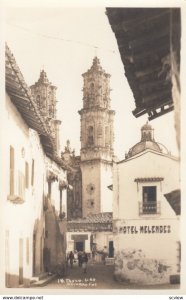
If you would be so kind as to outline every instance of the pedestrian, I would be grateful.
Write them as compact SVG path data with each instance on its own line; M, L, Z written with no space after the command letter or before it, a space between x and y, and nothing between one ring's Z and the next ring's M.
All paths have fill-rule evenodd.
M74 263L77 263L78 259L78 255L77 250L75 250L74 255Z
M70 264L71 268L73 267L74 255L72 251L71 251L69 255Z
M92 252L92 261L95 262L96 251L93 249Z
M82 255L82 259L80 260L82 260L82 264L83 272L86 273L87 271L88 256L86 252L84 251Z
M106 264L106 257L108 257L107 248L105 245L104 248L102 252L102 258L103 264Z
M82 252L80 250L78 253L78 261L79 267L82 267Z

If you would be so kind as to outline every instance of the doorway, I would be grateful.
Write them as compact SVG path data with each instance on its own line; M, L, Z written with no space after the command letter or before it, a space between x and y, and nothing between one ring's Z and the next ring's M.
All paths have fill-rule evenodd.
M33 277L35 275L36 271L36 234L34 231L33 238L33 250L32 248L33 252Z
M79 251L84 251L84 242L77 242L75 244L75 249L76 247L75 251L76 249L79 253Z
M19 240L19 283L20 285L23 284L23 240L21 237Z
M75 251L76 249L79 253L79 251L84 251L84 241L79 241L75 243Z
M109 257L112 258L114 257L114 250L113 241L109 241Z

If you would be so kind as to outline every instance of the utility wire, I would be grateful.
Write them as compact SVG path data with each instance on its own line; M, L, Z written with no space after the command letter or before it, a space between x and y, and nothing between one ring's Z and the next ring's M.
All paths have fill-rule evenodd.
M104 47L99 47L95 45L83 42L83 41L74 40L70 39L65 39L60 37L56 37L49 35L37 32L34 32L30 29L23 27L19 25L12 24L8 22L7 24L13 27L15 27L38 36L42 37L46 39L49 39L56 40L64 42L80 44L82 45L96 49L103 49L114 54L115 54L115 51L110 49L102 48Z

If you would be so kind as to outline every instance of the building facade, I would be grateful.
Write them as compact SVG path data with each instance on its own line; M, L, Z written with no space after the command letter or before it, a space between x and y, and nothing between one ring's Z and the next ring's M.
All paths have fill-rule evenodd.
M59 262L62 263L65 259L65 249L66 245L65 238L65 218L61 218L61 201L63 200L65 205L67 181L66 174L66 169L63 162L57 155L57 131L50 127L41 113L35 98L26 84L13 56L8 47L6 47L6 96L5 101L2 101L2 114L1 125L7 135L1 136L2 172L4 175L2 179L3 187L1 190L2 234L2 259L1 278L3 287L18 287L22 286L27 287L34 281L49 271L53 272ZM49 255L46 261L46 251Z
M83 90L83 107L79 112L81 119L81 155L82 188L83 186L82 195L83 216L85 217L90 214L94 214L102 212L107 212L112 211L112 196L107 187L110 183L112 179L112 173L113 145L114 140L113 125L114 112L110 107L110 84L109 86L110 75L103 70L97 57L95 57L92 66L87 72L83 74L84 83Z
M180 186L179 167L179 161L169 153L165 147L155 141L152 127L147 123L141 128L141 141L132 147L126 155L125 159L115 164L114 169L113 191L114 195L113 226L115 254L115 275L117 279L139 284L158 284L167 283L174 280L178 281L180 269L180 242L179 217L168 202L165 196L169 193L178 190Z
M84 80L83 89L83 107L79 112L81 119L81 130L80 136L81 144L80 157L73 154L67 146L62 154L63 160L68 161L73 171L68 172L68 180L73 187L73 191L68 191L68 221L67 252L74 250L80 251L85 250L90 253L94 249L101 251L105 246L112 257L113 249L112 226L112 194L108 188L112 181L113 157L114 153L113 149L114 137L113 130L114 112L110 106L110 75L105 72L101 66L98 58L94 57L91 68L87 72L82 75Z

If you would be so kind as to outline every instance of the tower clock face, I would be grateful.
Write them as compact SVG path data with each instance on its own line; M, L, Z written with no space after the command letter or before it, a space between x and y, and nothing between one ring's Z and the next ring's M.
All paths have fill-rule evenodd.
M89 184L88 184L86 189L89 194L93 194L95 190L95 185L91 183Z

